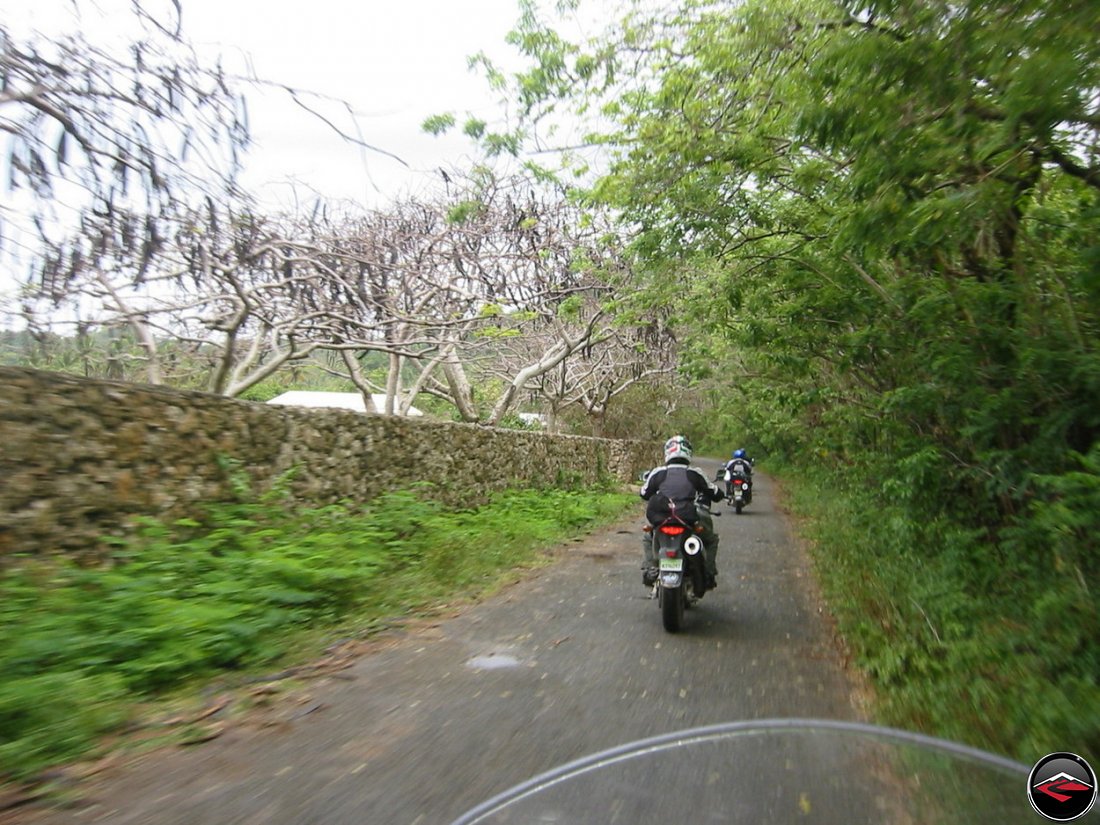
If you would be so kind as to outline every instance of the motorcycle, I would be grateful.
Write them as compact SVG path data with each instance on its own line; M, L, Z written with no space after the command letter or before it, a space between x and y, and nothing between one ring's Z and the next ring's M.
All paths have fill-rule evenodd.
M805 719L775 719L724 723L663 734L596 753L548 771L495 796L459 817L451 825L493 825L497 823L537 823L628 822L643 825L691 820L730 823L818 823L852 825L899 823L962 822L995 825L1037 822L1028 767L1007 758L961 744L903 730L845 721Z
M673 514L651 528L655 536L658 561L658 576L654 589L665 630L669 632L677 632L683 628L685 609L693 605L702 598L706 590L706 571L702 540L698 534L701 528Z
M752 497L752 480L743 473L737 473L725 468L720 468L714 481L724 481L727 504L735 509L737 514L741 514L744 507L751 503Z
M737 514L741 514L743 507L751 503L752 497L752 482L741 473L735 474L726 474L730 476L727 482L727 500L734 508Z

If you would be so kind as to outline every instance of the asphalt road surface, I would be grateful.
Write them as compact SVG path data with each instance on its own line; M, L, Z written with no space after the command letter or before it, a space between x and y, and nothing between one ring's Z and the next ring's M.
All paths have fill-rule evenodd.
M220 722L211 715L209 742L149 752L111 765L78 785L65 808L21 807L9 820L37 825L71 823L288 825L382 823L400 825L447 824L472 806L532 776L588 754L658 734L722 722L771 718L860 719L855 689L816 592L810 563L791 537L768 478L759 473L753 503L739 516L725 505L717 505L719 587L688 612L683 633L665 633L657 605L640 582L641 502L635 518L563 548L555 564L534 572L484 602L429 622L385 634L344 668L301 683L291 692L255 690L258 714ZM700 461L701 468L712 478L716 462Z

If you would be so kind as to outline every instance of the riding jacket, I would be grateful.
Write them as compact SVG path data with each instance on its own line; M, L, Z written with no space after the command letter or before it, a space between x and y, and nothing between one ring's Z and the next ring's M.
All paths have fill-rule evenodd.
M640 491L640 497L650 503L647 507L647 519L653 524L667 517L670 506L687 521L694 521L696 517L695 503L697 498L706 502L723 500L724 494L717 486L713 485L699 469L678 462L653 469L648 475Z

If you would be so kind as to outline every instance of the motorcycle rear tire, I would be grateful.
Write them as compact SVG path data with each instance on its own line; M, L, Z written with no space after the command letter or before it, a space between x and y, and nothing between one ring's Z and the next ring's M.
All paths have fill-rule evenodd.
M674 633L682 629L683 623L686 598L685 583L681 583L679 587L672 589L662 588L661 597L662 620L664 628L667 632Z
M738 501L735 505L736 514L741 514L742 512L743 507L743 503Z

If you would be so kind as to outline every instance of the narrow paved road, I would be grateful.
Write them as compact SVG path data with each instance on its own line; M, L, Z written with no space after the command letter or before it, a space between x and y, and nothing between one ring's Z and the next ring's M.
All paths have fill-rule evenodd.
M640 582L639 517L562 550L560 562L538 571L485 602L419 628L392 634L338 675L315 680L276 724L238 723L210 742L148 755L98 774L83 788L84 802L68 810L21 810L18 822L51 825L75 823L342 825L365 823L420 825L446 823L479 802L531 776L590 753L660 733L726 721L781 717L857 719L854 693L816 597L809 562L790 537L768 478L761 476L753 504L739 517L723 505L715 524L720 536L720 586L687 614L686 631L673 635L663 631L659 611ZM703 460L701 467L711 476L717 464Z

